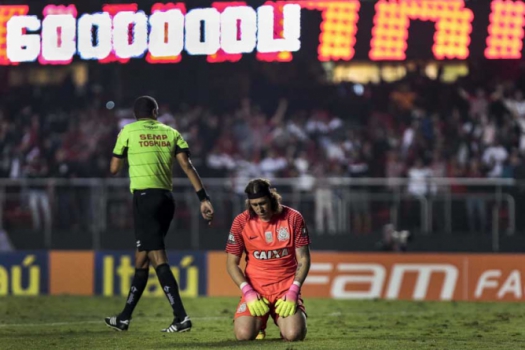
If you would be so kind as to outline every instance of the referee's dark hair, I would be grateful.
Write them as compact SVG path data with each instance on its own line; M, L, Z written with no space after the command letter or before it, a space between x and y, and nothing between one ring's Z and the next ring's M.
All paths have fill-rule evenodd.
M254 179L249 182L245 189L245 193L248 195L260 195L264 194L269 197L270 203L270 207L274 213L278 213L281 204L282 198L275 188L272 188L269 179L257 178L259 179ZM250 204L250 199L245 199L245 205L251 216L257 216Z
M155 99L149 96L141 96L136 99L134 103L134 114L136 119L140 119L147 118L156 119L156 112L158 109L158 105Z

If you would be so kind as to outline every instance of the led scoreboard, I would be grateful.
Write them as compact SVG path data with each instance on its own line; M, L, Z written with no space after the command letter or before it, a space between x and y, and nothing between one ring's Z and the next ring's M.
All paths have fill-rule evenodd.
M296 52L303 50L305 26L317 26L317 58L321 61L349 61L359 58L355 50L363 52L368 61L399 61L407 59L409 37L414 34L410 25L420 21L432 24L433 32L426 39L431 45L432 58L438 60L462 60L471 57L484 57L488 59L522 59L525 19L525 2L521 0L499 0L472 2L461 0L381 0L374 2L361 2L357 0L291 0L260 2L260 6L249 5L254 1L210 2L209 7L189 8L191 2L157 3L147 10L135 3L109 4L103 5L98 12L80 13L75 5L46 5L38 15L27 5L0 5L0 65L14 65L26 62L61 65L69 64L74 59L125 63L132 59L143 59L149 63L178 63L187 55L203 55L209 63L238 62L243 55L253 53L258 61L285 62L292 61ZM321 20L313 24L304 15L304 11L317 11ZM483 45L471 45L474 39ZM368 5L372 11L365 11Z

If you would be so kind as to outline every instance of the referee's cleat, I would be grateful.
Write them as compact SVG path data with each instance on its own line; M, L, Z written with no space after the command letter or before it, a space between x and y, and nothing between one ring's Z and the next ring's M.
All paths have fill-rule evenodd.
M109 327L117 331L127 331L129 326L130 320L123 320L119 318L119 315L115 316L105 318L105 324Z
M172 324L167 328L162 330L162 332L172 333L179 332L179 333L186 332L190 331L192 327L192 323L189 317L187 315L182 322L175 318Z

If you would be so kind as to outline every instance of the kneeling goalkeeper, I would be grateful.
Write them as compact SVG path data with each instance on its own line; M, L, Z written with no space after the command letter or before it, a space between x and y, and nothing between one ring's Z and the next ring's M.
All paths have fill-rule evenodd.
M264 338L267 321L270 315L279 329L283 339L289 341L303 340L306 335L306 314L300 292L300 288L307 276L310 267L309 236L303 217L299 212L289 207L281 205L281 197L267 179L256 179L249 182L245 190L247 197L246 204L247 210L237 216L233 222L226 247L227 257L227 270L232 279L239 287L243 294L234 317L234 332L237 340L251 340ZM244 273L238 265L244 252L247 264Z

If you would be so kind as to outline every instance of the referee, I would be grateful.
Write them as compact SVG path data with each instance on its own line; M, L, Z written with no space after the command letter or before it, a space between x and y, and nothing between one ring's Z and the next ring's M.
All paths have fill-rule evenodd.
M128 329L132 314L147 284L150 264L154 267L160 283L173 310L174 320L168 328L161 330L165 332L183 332L191 330L192 324L185 310L179 292L179 287L168 263L164 240L174 214L175 206L172 194L172 169L173 161L175 157L193 186L200 201L200 210L204 219L211 223L214 214L212 205L201 180L190 160L188 144L178 131L157 121L158 105L154 98L147 96L141 96L134 102L134 113L136 121L125 126L118 135L110 166L111 174L116 175L124 165L124 159L127 158L129 165L130 188L133 195L133 209L136 245L135 262L135 273L124 309L119 315L105 318L106 325L116 330L124 331Z

